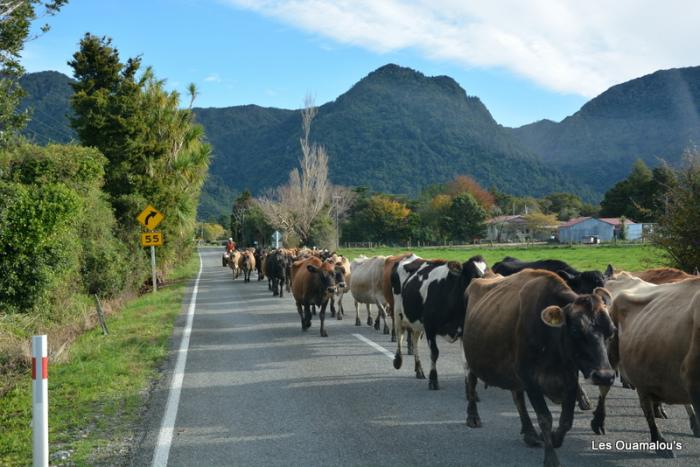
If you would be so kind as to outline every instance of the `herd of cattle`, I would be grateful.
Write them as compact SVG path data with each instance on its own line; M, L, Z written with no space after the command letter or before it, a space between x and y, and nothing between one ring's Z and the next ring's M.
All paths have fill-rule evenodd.
M367 323L389 335L388 316L392 319L391 335L397 346L393 363L396 370L402 366L402 343L407 334L408 355L413 354L416 378L425 379L417 342L424 334L430 349L429 389L439 389L437 365L439 354L436 337L442 336L451 342L461 339L465 356L466 424L473 428L482 426L478 410L477 381L511 391L520 419L524 442L530 446L544 446L546 466L560 465L555 452L572 426L575 404L585 411L592 407L579 383L578 372L599 387L599 398L590 427L597 435L605 434L605 398L618 373L624 386L636 390L652 437L649 446L663 457L673 457L673 451L657 427L655 418L666 418L662 403L685 405L693 435L700 438L700 278L674 269L654 269L636 273L612 270L579 272L560 260L524 262L508 256L489 269L480 255L463 262L423 259L411 253L395 256L360 257L352 261L326 251L279 249L268 253L251 250L235 253L223 261L233 269L234 280L242 271L247 282L253 269L257 269L259 280L268 279L268 286L275 296L282 297L285 290L293 295L304 332L308 329L318 306L321 337L328 337L324 326L326 308L330 303L330 314L340 320L344 315L342 296L349 291L355 304L355 325L361 325L360 304L367 306ZM562 407L558 426L555 430L545 396ZM536 432L525 405L525 394L535 410L541 433ZM377 315L373 320L370 305L376 305Z

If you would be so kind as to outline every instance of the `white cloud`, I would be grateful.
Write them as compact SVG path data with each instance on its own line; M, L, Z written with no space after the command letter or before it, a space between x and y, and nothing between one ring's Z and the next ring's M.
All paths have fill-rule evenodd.
M213 82L220 83L222 80L218 73L213 73L204 78L205 83L206 82Z
M579 94L590 98L614 84L663 68L699 65L695 44L700 43L700 27L696 24L700 14L700 3L695 0L670 0L663 2L652 0L500 0L265 0L224 0L230 4L275 18L298 28L341 43L362 47L378 53L412 49L430 59L452 62L467 67L501 68L506 69L554 91Z

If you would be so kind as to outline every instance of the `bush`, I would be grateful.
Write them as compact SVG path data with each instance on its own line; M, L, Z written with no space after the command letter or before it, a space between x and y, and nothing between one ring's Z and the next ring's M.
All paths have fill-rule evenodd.
M672 265L690 273L694 272L695 268L700 267L700 153L686 154L686 166L677 173L676 178L670 185L667 195L668 202L666 212L660 218L653 240L664 251L671 261Z

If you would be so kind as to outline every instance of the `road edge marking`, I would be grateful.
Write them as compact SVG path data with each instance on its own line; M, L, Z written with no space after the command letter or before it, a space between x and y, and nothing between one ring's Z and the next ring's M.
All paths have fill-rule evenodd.
M367 338L360 334L351 334L359 340L367 344L376 350L377 350L392 360L394 359L394 354L393 354L382 346Z
M187 319L181 340L176 363L172 378L166 407L155 448L152 464L153 467L163 467L167 465L175 424L184 375L190 338L200 279L203 268L203 262L201 252L198 252L200 265L192 293L187 314Z

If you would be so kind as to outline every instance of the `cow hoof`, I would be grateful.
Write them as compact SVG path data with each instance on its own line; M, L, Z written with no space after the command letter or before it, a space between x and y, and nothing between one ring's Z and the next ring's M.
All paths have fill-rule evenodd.
M528 432L524 434L523 439L526 445L530 447L541 447L542 445L542 440L540 436L535 432Z
M343 318L342 314L341 313L337 313L336 318L338 320L342 320Z
M430 380L429 383L429 390L439 390L439 385L437 381Z
M551 436L552 442L552 444L554 448L560 448L563 443L564 438L564 434L560 434L559 432L553 432Z
M320 337L328 337L328 335L326 331L324 329L322 332L321 330Z
M594 417L591 422L591 428L594 433L598 435L605 435L606 433L604 425L604 422L596 417Z
M655 418L664 419L668 419L668 416L665 411L661 403L657 403L655 404L654 405L654 414Z
M394 358L393 361L393 365L396 370L400 369L402 365L402 356L397 354Z
M335 311L331 311L330 315L331 317L335 317L336 315Z
M396 342L396 336L394 335L392 335L391 340L391 342Z
M466 421L466 425L471 428L478 428L482 427L481 420L480 422L480 417L477 415L468 415Z
M367 321L367 325L370 326L374 325L373 324L373 319L370 317L368 317Z
M356 326L361 326L361 322L359 318L356 318L355 325Z
M380 326L380 321L381 320L377 319L374 324L374 328L377 332L379 330Z
M426 378L422 369L417 369L415 373L416 373L416 378L419 379L426 379Z
M578 404L580 410L585 411L591 410L591 405L590 400L586 397L584 396L579 399Z
M695 417L690 417L690 426L691 430L693 433L694 437L699 438L700 438L700 427Z
M557 458L556 454L553 450L549 451L545 450L545 457L543 465L545 467L560 467L561 465Z
M383 330L383 334L385 335L389 335L390 333L389 328L385 326Z
M657 456L661 457L662 458L674 458L675 456L672 450L668 449L657 449L656 452Z

